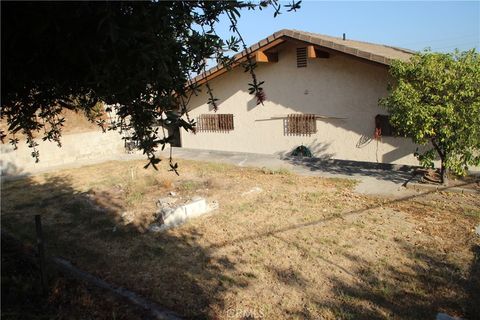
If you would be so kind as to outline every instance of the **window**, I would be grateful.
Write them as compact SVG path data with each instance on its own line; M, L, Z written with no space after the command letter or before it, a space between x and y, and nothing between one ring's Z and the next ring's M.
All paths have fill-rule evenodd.
M287 116L286 127L287 135L309 135L313 134L317 132L316 123L316 116L313 114L290 114Z
M391 126L389 119L390 117L387 115L382 115L378 114L375 118L375 137L378 138L382 136L398 136L398 134L395 129Z
M306 47L296 48L297 66L297 68L306 67L307 67L307 49Z
M234 130L233 114L203 114L198 116L196 127L196 132L226 132Z

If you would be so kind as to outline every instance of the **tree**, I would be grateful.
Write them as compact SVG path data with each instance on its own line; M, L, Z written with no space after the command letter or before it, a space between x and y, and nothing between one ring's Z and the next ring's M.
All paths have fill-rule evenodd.
M164 128L182 128L193 131L195 123L188 118L187 105L192 94L197 94L200 89L189 83L190 75L205 71L206 59L214 57L228 68L233 60L224 53L247 48L237 27L237 20L242 9L255 10L273 7L275 16L279 14L282 7L277 0L269 0L252 3L236 1L77 2L1 2L2 20L2 67L1 118L8 123L8 134L25 134L27 143L33 150L32 154L38 161L39 155L34 137L40 134L44 140L56 141L59 146L64 120L60 114L64 108L82 112L92 121L96 121L104 130L117 130L131 132L129 138L138 141L141 148L153 166L160 161L154 154L158 147L164 147L174 139ZM252 81L249 85L250 91L261 104L266 96L254 72L255 64L249 55L245 67L252 76ZM221 14L229 19L233 35L228 39L220 39L215 30ZM106 112L114 111L115 120L107 121L96 118L99 101L114 106ZM216 100L207 82L206 86L210 102L216 110ZM300 6L300 1L293 0L287 7L287 11L296 11ZM14 137L9 140L15 146L19 139ZM171 163L171 167L176 173L176 164Z
M439 158L441 162L440 174L442 183L446 183L447 170L450 170L459 175L464 175L467 171L469 166L480 166L480 62L478 53L474 49L466 52L444 53L446 54L428 52L417 54L408 62L396 61L391 67L390 72L395 82L394 86L390 86L388 97L379 101L389 111L391 124L400 134L411 138L415 143L428 146L425 152L415 152L422 166L433 167L435 158Z

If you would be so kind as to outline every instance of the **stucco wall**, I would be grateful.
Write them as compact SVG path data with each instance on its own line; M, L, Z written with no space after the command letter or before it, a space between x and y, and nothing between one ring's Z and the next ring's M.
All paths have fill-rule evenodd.
M227 133L200 132L196 134L182 132L182 146L192 148L274 154L287 154L295 147L302 144L307 146L319 157L364 161L414 165L419 164L412 154L417 147L405 138L384 137L380 142L373 140L375 115L387 113L378 104L378 99L386 95L388 73L386 67L357 59L343 54L331 54L329 59L309 59L307 68L296 68L296 45L286 43L279 51L279 63L259 64L256 73L260 81L265 81L264 88L267 98L264 105L256 105L254 97L248 94L249 74L244 72L242 68L237 68L209 82L217 99L219 99L219 113L233 113L235 130ZM317 133L310 136L287 136L284 131L284 119L270 120L271 117L285 116L291 113L310 113L328 116L346 118L317 120ZM200 114L213 112L206 102L208 98L204 91L199 96L193 97L190 103L190 117L195 118Z

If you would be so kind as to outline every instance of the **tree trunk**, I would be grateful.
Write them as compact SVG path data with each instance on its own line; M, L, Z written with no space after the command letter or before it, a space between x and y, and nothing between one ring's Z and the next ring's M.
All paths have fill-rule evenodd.
M445 166L445 161L447 157L447 153L443 150L440 147L436 142L435 138L431 138L432 145L433 145L439 156L441 161L440 176L440 180L441 184L446 185L444 186L448 185L447 169Z
M448 179L447 175L448 171L444 164L444 160L442 156L441 161L440 178L441 184L448 186Z

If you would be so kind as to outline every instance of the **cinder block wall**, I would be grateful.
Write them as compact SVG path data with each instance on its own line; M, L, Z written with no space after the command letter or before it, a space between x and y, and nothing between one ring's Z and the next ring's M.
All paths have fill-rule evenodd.
M65 165L94 163L114 159L126 154L124 143L120 134L116 131L103 133L99 131L82 133L65 135L61 138L62 146L60 149L55 143L37 139L38 147L40 154L40 160L37 164L31 154L32 150L22 140L18 145L18 149L14 150L13 146L9 144L0 144L0 162L2 175L19 175L37 172L54 167Z

